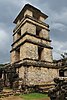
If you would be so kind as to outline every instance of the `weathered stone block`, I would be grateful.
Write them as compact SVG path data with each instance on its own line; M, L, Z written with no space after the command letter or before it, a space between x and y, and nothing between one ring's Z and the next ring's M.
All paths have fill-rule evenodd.
M40 68L40 67L33 67L33 66L30 66L25 68L24 66L23 70L20 69L22 71L19 73L20 74L21 72L26 74L25 75L26 75L25 79L24 79L27 85L41 85L46 83L47 84L47 83L51 83L55 77L58 77L59 75L58 75L58 72L57 69L47 69L47 68L42 67ZM22 74L20 75L22 77ZM25 71L25 70L27 70ZM23 72L22 72L23 71ZM24 75L23 76L24 76Z
M36 26L30 23L26 22L21 29L21 35L26 32L28 32L32 34L36 34Z
M11 54L11 63L14 63L16 60L16 51L12 51Z
M45 38L45 39L49 39L49 35L47 30L46 29L42 29L39 34L39 36Z
M52 54L52 50L47 48L44 48L41 55L41 60L52 62L53 61Z
M39 20L43 22L45 20L44 17L41 16L40 15Z
M24 17L26 15L28 15L32 17L33 16L33 12L27 9L24 13Z
M24 78L24 72L25 70L23 66L22 65L20 69L19 67L19 78L25 79Z
M25 43L24 45L20 47L20 60L24 59L24 58L37 59L38 59L38 54L37 50L38 50L37 46L30 43Z

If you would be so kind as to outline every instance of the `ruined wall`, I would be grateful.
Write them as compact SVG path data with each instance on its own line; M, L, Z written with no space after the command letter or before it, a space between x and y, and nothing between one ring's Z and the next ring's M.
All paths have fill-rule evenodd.
M19 74L20 74L20 77L24 77L25 79L24 79L27 85L42 85L42 84L47 84L47 83L50 83L53 82L53 80L54 78L59 76L59 74L57 69L48 69L48 68L44 68L44 67L33 67L34 66L24 67L24 71L23 68L20 69L20 73ZM25 74L20 74L21 72ZM23 70L23 71L22 70Z
M20 68L19 69L19 78L25 79L24 78L24 70L25 70L23 66Z

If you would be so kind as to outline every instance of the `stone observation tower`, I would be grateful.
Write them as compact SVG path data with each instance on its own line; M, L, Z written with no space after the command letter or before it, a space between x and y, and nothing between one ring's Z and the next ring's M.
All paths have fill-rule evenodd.
M10 51L11 55L11 62L12 66L14 64L16 68L16 72L17 70L19 74L19 78L22 78L24 80L25 84L30 85L35 85L47 83L52 82L53 78L57 76L58 76L57 69L54 67L50 66L52 63L53 62L52 53L51 41L49 35L49 25L45 23L45 21L48 17L47 15L43 13L38 9L29 4L26 4L21 11L14 21L14 22L16 25L15 29L13 31L13 39L12 50Z

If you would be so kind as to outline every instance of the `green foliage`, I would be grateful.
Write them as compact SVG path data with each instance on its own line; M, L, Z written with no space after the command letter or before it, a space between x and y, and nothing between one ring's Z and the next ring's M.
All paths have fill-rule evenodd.
M66 52L62 54L61 53L61 57L64 58L62 59L67 58L67 53Z
M18 93L13 96L19 96L21 94Z
M4 64L0 64L0 68L3 68L4 66Z
M45 98L49 97L48 96L47 94L37 93L32 93L28 94L24 94L19 96L25 100L32 100L36 99L37 100Z

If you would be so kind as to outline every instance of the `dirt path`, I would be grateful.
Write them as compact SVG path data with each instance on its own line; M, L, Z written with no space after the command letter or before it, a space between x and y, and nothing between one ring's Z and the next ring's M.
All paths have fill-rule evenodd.
M25 100L23 99L18 96L8 96L10 97L0 98L0 100ZM43 99L38 99L41 100L51 100L49 98L45 98Z
M18 96L8 96L10 97L0 98L0 100L24 100Z

